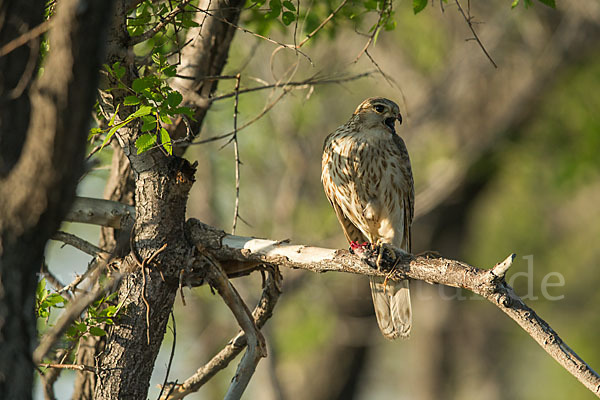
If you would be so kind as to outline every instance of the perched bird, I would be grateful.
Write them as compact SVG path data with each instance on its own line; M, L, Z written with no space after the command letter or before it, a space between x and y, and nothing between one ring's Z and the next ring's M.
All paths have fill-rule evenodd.
M404 141L397 134L395 128L396 119L401 125L402 119L398 105L388 99L376 97L364 100L357 108L348 122L326 137L322 157L322 181L325 193L333 207L347 239L353 249L361 248L367 242L379 246L391 245L407 252L411 252L411 227L414 211L414 186L409 156ZM408 280L384 282L384 278L372 277L370 283L375 312L381 332L387 339L406 338L410 333L412 317Z

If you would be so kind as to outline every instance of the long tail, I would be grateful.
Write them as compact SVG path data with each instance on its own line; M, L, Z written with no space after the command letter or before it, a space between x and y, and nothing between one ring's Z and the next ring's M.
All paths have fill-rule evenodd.
M396 282L389 280L384 284L384 278L376 277L370 277L370 283L373 302L378 324L383 335L389 339L406 338L409 336L412 324L412 316L409 285L408 279Z

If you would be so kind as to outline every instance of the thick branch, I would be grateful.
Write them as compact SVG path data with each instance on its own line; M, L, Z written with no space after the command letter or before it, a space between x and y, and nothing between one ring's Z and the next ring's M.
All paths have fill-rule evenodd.
M372 256L366 260L347 251L291 244L284 242L231 235L193 219L187 221L187 238L209 250L222 265L228 277L248 274L264 264L297 269L303 269L320 273L332 271L350 273L362 275L387 277L394 279L408 278L447 286L464 288L485 298L497 306L524 329L537 343L561 365L600 398L600 376L567 345L550 326L531 309L523 301L506 282L504 277L511 265L514 255L510 255L507 259L488 270L480 269L459 261L439 257L433 258L415 256L398 251L400 255L397 259L387 259L386 264L394 267L392 271L380 270L370 267L368 263L373 263Z
M187 225L190 238L210 249L213 255L224 265L234 269L236 273L244 270L243 265L247 266L246 272L250 272L259 264L269 264L318 272L338 271L363 275L388 277L392 279L401 279L408 278L425 281L429 283L463 288L480 295L490 301L521 326L545 351L596 395L600 397L600 376L571 349L546 322L524 303L504 279L504 275L512 263L514 255L510 255L506 260L489 270L480 269L456 260L415 256L397 251L400 256L396 259L386 259L386 265L393 266L390 271L378 270L367 265L374 262L372 255L364 259L347 251L288 244L276 241L229 235L206 225L196 220L189 220ZM232 272L226 268L226 272Z

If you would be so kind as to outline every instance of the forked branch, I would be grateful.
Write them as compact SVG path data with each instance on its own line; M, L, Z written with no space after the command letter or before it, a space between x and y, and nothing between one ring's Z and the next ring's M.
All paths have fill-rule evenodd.
M260 264L268 264L317 272L337 271L362 275L388 277L395 280L408 278L425 281L429 283L464 288L485 298L495 305L516 322L553 358L597 396L600 397L600 376L568 346L550 326L531 309L524 302L506 282L504 278L513 261L515 254L511 255L491 269L480 269L459 261L440 257L415 256L399 251L397 258L389 258L389 254L385 252L384 263L390 267L388 271L375 269L369 266L375 263L376 255L370 255L364 259L345 250L337 250L289 244L275 241L230 235L195 220L189 220L187 225L190 238L210 248L213 255L229 268L225 272L238 274L242 272L249 273Z

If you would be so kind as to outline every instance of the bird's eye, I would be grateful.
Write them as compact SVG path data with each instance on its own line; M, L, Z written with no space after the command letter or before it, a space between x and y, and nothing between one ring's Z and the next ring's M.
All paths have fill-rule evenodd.
M374 107L376 112L380 113L384 112L385 108L383 105L375 105Z

